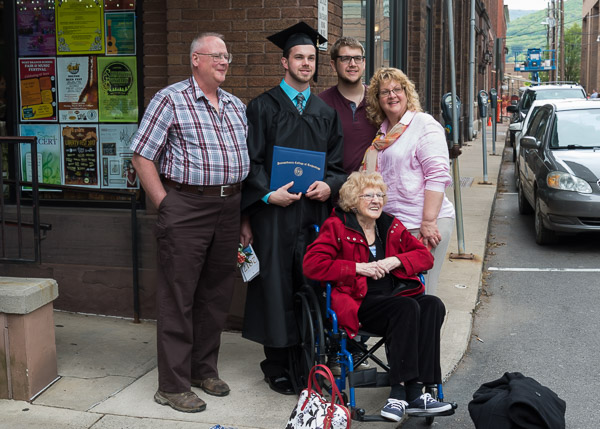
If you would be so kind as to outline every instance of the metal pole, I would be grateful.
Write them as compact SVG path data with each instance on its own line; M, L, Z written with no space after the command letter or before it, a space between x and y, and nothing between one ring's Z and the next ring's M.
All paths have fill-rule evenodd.
M467 103L468 109L468 135L469 139L473 139L474 133L474 110L473 106L475 97L474 95L475 79L475 26L476 0L471 0L470 22L469 49L469 76L468 99Z
M451 76L452 110L452 124L453 146L459 146L458 127L458 119L457 104L456 75L454 41L454 26L452 4L452 0L446 0L447 10L449 45L449 56ZM456 219L458 251L459 255L463 255L465 251L463 222L462 203L460 184L460 178L458 157L452 161L454 197ZM467 104L472 105L473 101L471 98Z
M487 158L486 137L486 120L487 118L482 117L482 142L483 164L483 183L488 183L487 162Z
M137 227L137 212L136 214L137 207L135 194L132 194L130 198L131 206L131 224L132 246L132 270L133 292L133 301L134 323L140 323L140 317L139 287L138 252Z
M494 106L492 102L492 110L491 108L492 114L492 155L496 155L496 107L498 106Z
M564 0L560 0L560 13L559 17L560 21L560 81L566 81L565 54L564 24L565 17L564 12Z

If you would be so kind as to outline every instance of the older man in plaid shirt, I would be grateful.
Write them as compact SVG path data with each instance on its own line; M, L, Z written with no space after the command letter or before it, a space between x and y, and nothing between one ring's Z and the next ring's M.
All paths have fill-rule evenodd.
M224 327L232 297L237 247L239 240L241 183L250 170L246 143L247 125L245 106L238 98L220 88L232 58L221 35L214 33L203 33L193 40L190 52L192 75L189 79L171 85L158 92L151 101L131 145L134 152L133 163L146 193L159 212L155 230L158 246L157 287L157 337L159 386L154 398L156 402L184 412L198 412L206 409L206 403L191 391L191 386L199 387L212 396L226 396L229 392L229 386L219 378L217 363L221 333ZM154 161L158 161L159 173L155 166Z

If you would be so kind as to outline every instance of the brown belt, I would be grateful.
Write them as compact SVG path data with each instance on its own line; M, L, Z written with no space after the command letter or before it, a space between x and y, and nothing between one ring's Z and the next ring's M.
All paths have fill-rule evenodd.
M199 185L194 185L182 184L166 178L161 177L161 181L166 185L179 191L188 193L197 194L205 196L211 196L226 197L234 195L241 191L241 183L239 183L228 185L207 185L203 186Z

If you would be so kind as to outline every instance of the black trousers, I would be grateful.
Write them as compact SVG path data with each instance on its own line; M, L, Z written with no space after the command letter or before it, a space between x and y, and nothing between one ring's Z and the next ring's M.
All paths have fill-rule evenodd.
M431 295L422 295L415 297L401 297L382 295L367 295L359 308L358 317L363 329L369 332L385 337L388 354L388 361L390 368L390 381L391 385L411 380L416 380L425 383L441 383L440 352L440 331L445 315L445 307L443 303L438 297Z

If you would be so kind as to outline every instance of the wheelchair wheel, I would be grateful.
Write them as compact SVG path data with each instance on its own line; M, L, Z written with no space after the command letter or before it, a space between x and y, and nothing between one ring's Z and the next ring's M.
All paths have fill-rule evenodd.
M316 295L310 287L306 285L296 295L300 305L299 312L300 358L299 366L300 376L303 386L307 386L308 376L312 367L317 364L325 363L325 339L321 311Z

